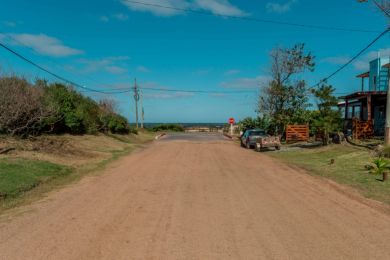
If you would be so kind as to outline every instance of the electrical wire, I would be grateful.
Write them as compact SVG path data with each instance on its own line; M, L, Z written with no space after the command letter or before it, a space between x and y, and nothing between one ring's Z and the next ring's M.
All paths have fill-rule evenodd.
M0 47L1 47L9 52L13 54L22 60L45 72L58 79L66 83L76 87L87 91L100 93L103 94L119 94L129 92L129 90L123 91L103 91L95 89L89 88L80 84L74 82L47 69L29 59L0 42Z
M390 31L390 28L388 28L381 33L372 41L365 47L354 56L347 62L344 64L339 68L328 76L324 78L316 84L311 87L314 88L323 83L328 81L329 79L333 77L349 65L354 61L368 49L373 45L380 39Z
M144 2L131 0L123 0L121 1L140 5L163 9L167 9L184 12L203 15L234 19L241 20L256 22L266 23L280 25L284 25L298 27L311 29L326 30L340 31L349 32L357 32L370 33L379 32L374 30L362 29L348 28L327 26L319 25L315 25L299 23L290 22L273 20L260 18L249 17L229 15L218 13L211 13L199 10L186 8L182 8L176 7Z

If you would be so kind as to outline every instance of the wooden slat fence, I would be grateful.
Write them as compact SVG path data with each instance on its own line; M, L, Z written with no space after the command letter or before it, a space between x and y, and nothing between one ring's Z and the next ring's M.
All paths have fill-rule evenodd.
M374 131L373 122L372 120L368 121L364 121L356 119L353 119L353 138L355 139L370 138L374 136Z
M293 142L308 141L309 139L309 125L288 125L286 131L286 143Z

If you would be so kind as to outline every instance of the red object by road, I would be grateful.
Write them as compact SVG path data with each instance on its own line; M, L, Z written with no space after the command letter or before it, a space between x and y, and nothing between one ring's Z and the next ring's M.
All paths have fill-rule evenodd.
M235 119L233 118L229 118L229 124L234 124L235 123Z

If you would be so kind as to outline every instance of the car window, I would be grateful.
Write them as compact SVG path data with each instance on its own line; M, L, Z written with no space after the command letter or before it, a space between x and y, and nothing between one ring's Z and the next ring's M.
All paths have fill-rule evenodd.
M256 135L265 135L265 131L251 131L250 134L251 136Z

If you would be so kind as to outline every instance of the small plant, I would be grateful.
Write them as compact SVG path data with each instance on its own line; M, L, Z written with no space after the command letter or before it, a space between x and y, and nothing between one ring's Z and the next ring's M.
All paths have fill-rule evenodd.
M382 174L383 178L383 181L386 181L388 176L388 172L390 169L390 162L384 158L383 157L379 157L373 161L373 169L370 170L370 173L374 174L378 174L378 175Z

